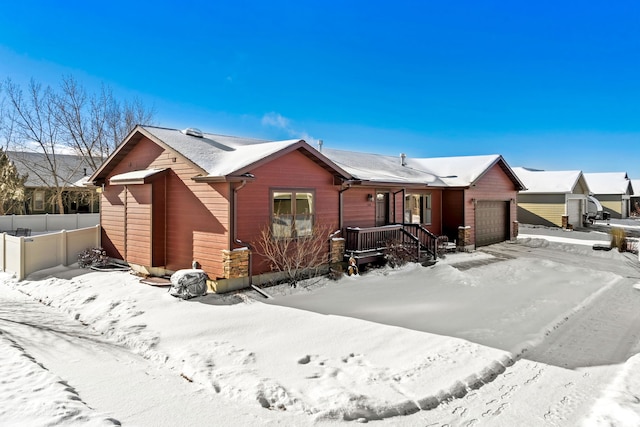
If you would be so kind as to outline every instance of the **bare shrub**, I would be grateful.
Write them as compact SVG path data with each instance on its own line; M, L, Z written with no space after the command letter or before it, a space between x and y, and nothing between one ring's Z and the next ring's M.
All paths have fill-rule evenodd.
M271 224L266 224L262 229L259 239L254 246L257 253L263 257L273 272L283 273L284 278L293 288L301 280L318 276L324 266L328 265L328 248L331 229L328 225L313 225L312 232L305 236L295 237L284 237L274 236Z
M387 263L390 267L394 268L402 266L415 259L415 254L399 241L387 241L386 246L384 257Z
M78 256L78 263L81 268L88 268L92 266L104 266L109 263L109 259L105 251L101 248L88 248L81 252Z

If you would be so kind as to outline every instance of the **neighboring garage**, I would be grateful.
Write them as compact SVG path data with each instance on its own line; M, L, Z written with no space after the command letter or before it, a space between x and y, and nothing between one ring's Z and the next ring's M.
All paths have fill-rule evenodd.
M609 213L611 218L627 218L630 214L630 200L634 192L631 182L626 172L611 172L609 173L585 173L585 178L595 198L599 200L603 207L605 212Z
M581 227L583 222L583 206L584 202L583 199L567 199L567 207L568 223L576 227Z
M475 221L476 225L476 232L475 241L477 247L484 246L509 240L510 231L509 212L509 202L505 201L478 201L476 205L476 217Z
M584 222L583 216L586 212L587 199L590 193L589 187L581 171L546 171L515 167L514 171L527 188L518 193L517 203L518 209L518 221L523 224L541 225L550 227L575 228L582 227Z

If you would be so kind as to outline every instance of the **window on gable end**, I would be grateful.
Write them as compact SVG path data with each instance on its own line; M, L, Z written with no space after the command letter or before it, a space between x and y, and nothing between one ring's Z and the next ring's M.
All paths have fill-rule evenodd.
M310 190L284 190L275 190L271 192L272 208L272 235L276 238L290 238L303 237L312 235L315 214L314 191Z

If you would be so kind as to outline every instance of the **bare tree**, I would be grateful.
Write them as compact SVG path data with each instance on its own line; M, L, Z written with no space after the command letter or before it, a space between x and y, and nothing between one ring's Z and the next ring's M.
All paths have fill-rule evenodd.
M60 213L64 212L63 198L62 196L65 189L70 183L67 177L72 176L77 171L70 171L63 174L62 168L58 164L58 157L63 146L60 136L61 132L55 113L55 95L50 87L45 88L31 79L26 96L19 86L8 79L4 86L9 107L8 117L14 130L11 139L8 144L16 149L18 153L42 153L41 162L34 162L26 158L16 157L28 171L30 175L40 178L44 187L48 187L51 193L51 203L56 205Z
M5 96L3 96L4 87L4 82L0 82L0 146L5 152L8 148L8 141L12 140L13 128L13 122L9 120L8 113L7 101Z
M282 273L291 286L295 287L297 282L302 279L317 276L323 266L328 264L328 245L331 228L327 225L314 225L311 235L300 237L274 237L272 225L269 223L263 227L259 238L255 245L257 253L262 256L269 265L272 271Z
M29 173L29 180L38 180L49 190L50 198L46 202L57 207L58 213L64 213L64 196L75 184L83 170L96 170L137 123L151 123L154 113L137 100L121 103L115 99L111 90L104 85L97 94L91 94L71 76L63 78L59 90L43 86L32 79L24 93L20 86L8 79L3 83L0 101L0 137L6 148L12 150L12 157ZM34 161L34 154L39 154L38 161Z
M65 143L77 154L84 158L92 170L96 170L132 129L137 124L151 124L154 114L153 110L148 109L138 100L121 103L116 100L111 89L103 85L99 93L89 95L86 91L72 76L63 78L60 90L55 97L55 112Z
M124 101L121 103L112 98L107 123L107 130L106 134L108 139L104 146L103 155L105 159L118 146L137 124L153 124L153 120L155 115L155 110L152 108L147 108L140 99L135 98L131 101Z

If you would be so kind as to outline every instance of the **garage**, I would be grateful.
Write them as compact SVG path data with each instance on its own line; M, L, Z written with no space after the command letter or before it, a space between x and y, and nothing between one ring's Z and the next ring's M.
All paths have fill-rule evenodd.
M567 202L567 207L568 223L576 227L582 227L582 200L578 199L568 199Z
M505 201L478 201L476 205L476 217L475 221L476 225L476 247L484 246L509 240L509 202Z

